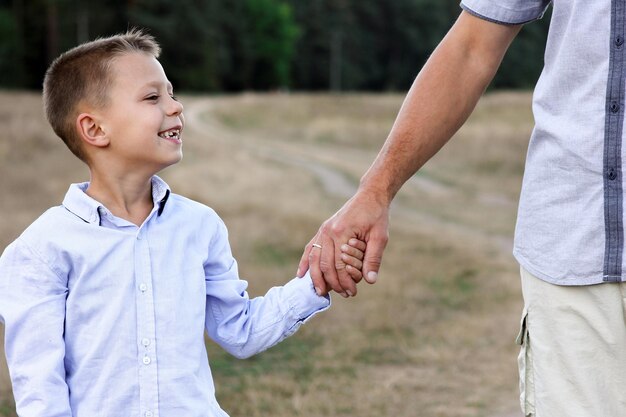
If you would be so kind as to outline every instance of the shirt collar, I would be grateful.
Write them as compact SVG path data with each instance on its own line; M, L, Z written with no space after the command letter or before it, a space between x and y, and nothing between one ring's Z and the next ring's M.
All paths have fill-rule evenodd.
M89 182L71 184L66 194L62 204L66 209L86 222L100 224L100 219L99 208L106 209L104 205L91 197L85 192L89 185ZM157 176L153 176L151 180L152 186L152 197L155 207L158 207L158 216L162 214L170 194L170 189L166 182Z

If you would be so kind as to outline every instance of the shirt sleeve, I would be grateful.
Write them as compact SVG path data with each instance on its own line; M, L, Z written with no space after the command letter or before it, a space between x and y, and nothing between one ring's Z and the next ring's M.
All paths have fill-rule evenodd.
M0 320L5 324L5 352L11 378L18 415L32 417L71 417L68 388L65 379L64 358L65 354L64 337L65 302L67 294L67 283L47 266L27 245L18 240L7 247L0 260Z
M541 18L552 0L462 0L461 5L463 9L471 14L483 19L496 23L514 25L527 23Z
M209 336L231 354L239 358L249 357L270 347L296 332L298 328L315 314L328 308L330 304L330 297L320 297L315 293L311 278L307 275L303 278L294 278L285 285L272 288L263 296L250 299L246 290L248 285L246 281L239 279L237 265L231 254L226 228L220 220L219 231L214 238L210 249L211 253L210 260L205 266L206 292L207 296L205 323Z

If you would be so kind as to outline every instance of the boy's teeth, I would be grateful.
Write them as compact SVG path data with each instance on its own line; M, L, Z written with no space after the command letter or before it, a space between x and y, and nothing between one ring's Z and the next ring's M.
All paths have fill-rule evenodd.
M179 131L167 131L169 132L165 132L159 135L162 137L167 138L171 138L178 137L179 135Z

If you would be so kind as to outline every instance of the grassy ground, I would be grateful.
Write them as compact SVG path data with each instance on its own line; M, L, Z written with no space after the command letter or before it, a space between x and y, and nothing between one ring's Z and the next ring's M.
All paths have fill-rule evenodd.
M497 93L484 97L474 115L454 140L406 184L394 203L390 240L379 282L375 286L361 285L357 299L333 298L334 307L303 328L298 334L267 352L245 361L232 359L209 341L207 345L221 405L233 416L366 416L484 417L514 410L518 401L514 342L521 304L516 264L509 253L526 146L532 123L529 94ZM185 137L185 159L162 174L175 191L213 206L229 225L232 247L254 296L293 277L302 248L320 224L345 201L383 142L403 99L401 95L244 95L223 97L183 97L188 122ZM47 207L59 204L69 183L88 179L87 172L49 131L41 115L40 95L0 92L0 245L1 250ZM6 363L0 362L0 416L14 416Z

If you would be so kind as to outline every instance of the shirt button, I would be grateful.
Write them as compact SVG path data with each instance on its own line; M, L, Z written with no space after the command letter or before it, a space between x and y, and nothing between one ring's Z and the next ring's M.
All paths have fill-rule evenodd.
M610 108L611 112L616 113L620 110L620 105L616 102L612 102L610 106Z
M153 413L150 411L146 411L144 415L146 417L153 417Z
M144 356L143 360L142 361L144 365L149 365L151 362L151 358L147 356Z
M143 338L141 342L143 346L149 346L150 344L150 339L146 338Z
M145 283L141 283L143 284L140 284L139 289L140 289L142 293L143 292L147 291L148 288L146 284Z
M614 168L609 168L607 175L608 179L612 181L616 179L617 178L617 174Z
M615 44L617 47L621 47L623 45L624 41L624 40L623 36L619 35L615 38Z

